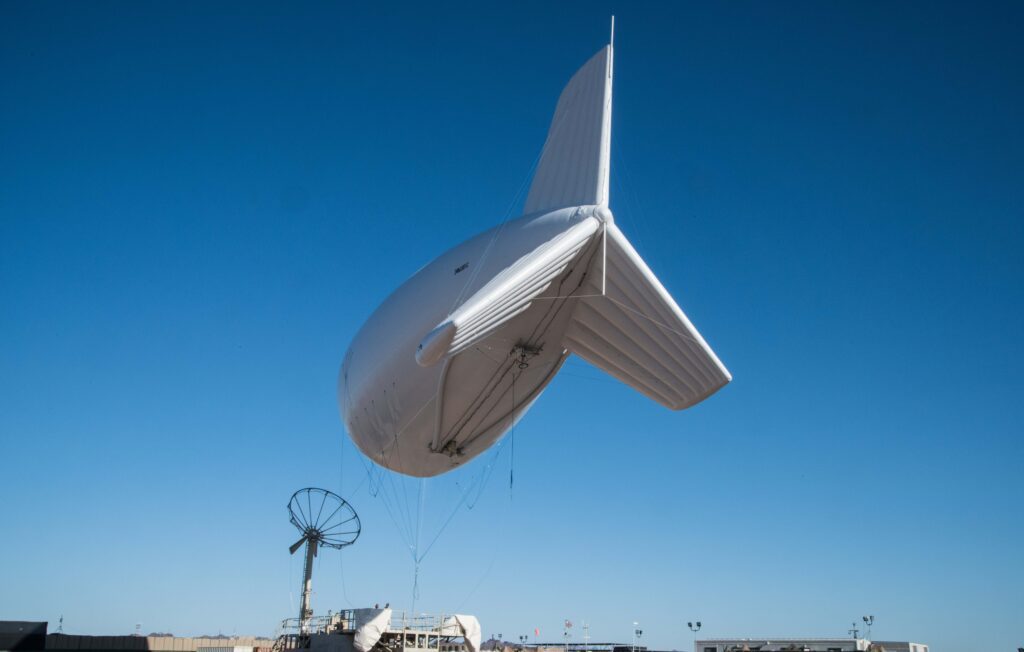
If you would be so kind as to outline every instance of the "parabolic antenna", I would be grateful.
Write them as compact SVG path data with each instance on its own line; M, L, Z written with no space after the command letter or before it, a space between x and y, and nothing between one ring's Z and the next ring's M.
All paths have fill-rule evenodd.
M310 603L313 560L321 546L340 549L355 542L361 531L361 524L358 516L350 504L335 493L324 489L311 487L300 490L294 493L288 504L291 523L302 533L302 537L289 547L289 551L293 555L304 543L306 547L300 615L300 631L306 634L308 620L313 615Z

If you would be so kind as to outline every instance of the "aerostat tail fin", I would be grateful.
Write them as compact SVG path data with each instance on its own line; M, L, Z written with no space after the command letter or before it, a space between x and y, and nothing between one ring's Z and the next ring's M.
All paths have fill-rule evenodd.
M606 228L605 290L604 295L579 299L563 343L567 349L665 406L677 410L689 407L705 399L730 381L731 375L690 321L614 223L607 223Z
M611 124L613 47L609 44L590 59L571 79L560 96L541 156L524 208L524 214L545 210L584 205L608 205L608 197Z

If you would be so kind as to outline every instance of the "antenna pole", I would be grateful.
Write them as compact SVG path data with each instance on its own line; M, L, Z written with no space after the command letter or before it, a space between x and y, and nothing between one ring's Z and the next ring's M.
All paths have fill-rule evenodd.
M614 48L614 43L615 23L615 18L612 14L611 19L610 45Z
M309 620L312 615L312 610L310 606L311 590L311 578L312 574L314 557L316 553L316 547L317 543L315 539L308 539L306 543L306 550L304 568L304 577L299 619L300 633L307 634Z

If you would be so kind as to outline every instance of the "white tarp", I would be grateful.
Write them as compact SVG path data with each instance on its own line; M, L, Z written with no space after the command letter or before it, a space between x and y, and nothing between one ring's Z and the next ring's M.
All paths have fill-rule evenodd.
M463 636L468 652L479 652L481 643L481 627L479 622L476 617L468 615L462 615L456 614L445 619L442 625L440 634L448 636Z
M384 609L361 609L355 610L355 615L357 626L354 636L354 647L359 652L368 652L374 647L388 627L392 611L389 607Z

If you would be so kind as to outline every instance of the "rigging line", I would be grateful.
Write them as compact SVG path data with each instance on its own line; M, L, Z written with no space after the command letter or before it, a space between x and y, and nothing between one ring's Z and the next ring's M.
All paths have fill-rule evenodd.
M382 448L380 452L382 461L385 459L384 454L386 451L390 451L399 438L416 420L423 411L434 401L438 398L438 393L436 390L424 403L409 420L406 424L396 432L391 443Z
M417 557L418 556L422 530L422 521L425 504L425 500L426 478L420 478L419 487L419 503L417 517L416 548Z
M362 464L366 473L366 477L368 480L368 492L371 497L376 498L379 496L380 490L380 484L377 485L376 490L374 487L374 481L373 474L374 468L372 460L369 465L365 461L361 461Z
M369 464L360 458L370 482L369 494L375 498L379 498L389 518L395 527L399 535L406 544L411 549L408 539L394 514L394 510L391 505L391 500L386 490L383 480L383 468L379 473L379 480L376 493L372 491L373 478L372 477L375 467L371 459Z
M395 487L393 475L386 472L382 469L379 475L381 485L385 492L383 495L387 495L393 502L396 512L402 521L404 537L409 544L408 534L410 531L407 526L408 520L402 510L402 505L399 499L397 488ZM381 458L381 466L383 467L385 462L390 462L391 454L386 459L382 453ZM386 493L389 486L391 493ZM392 446L390 450L392 454L394 450Z
M506 375L511 371L514 366L515 362L510 353L510 359L506 367L505 363L497 369L501 371L501 375L496 378L492 376L492 380L488 385L483 388L474 401L464 414L457 420L453 428L454 436L447 438L452 441L466 428L479 411L499 388ZM493 411L493 407L484 415L485 416Z
M629 223L630 229L636 233L637 242L643 247L642 236L636 220L633 204L630 194L626 192L623 182L619 177L623 175L615 175L613 182L617 190L617 196L622 196L622 218ZM613 152L616 168L623 167L620 163L620 156L615 152Z
M405 505L405 512L408 523L410 534L412 534L414 529L414 521L412 511L410 504L407 484L401 480L397 481L401 487ZM398 437L396 435L394 443L394 453L400 469L404 469L404 464L402 459Z
M639 196L633 188L632 177L625 162L625 157L618 152L618 148L613 148L613 153L616 165L622 169L622 179L616 179L617 184L625 199L630 216L630 220L637 232L637 240L643 249L648 250L642 231L647 231L642 214L643 210L640 204Z
M572 298L576 299L589 298L594 298L606 296L607 295L599 293L597 294L574 294L545 297L536 297L530 301L552 300L552 301Z
M356 486L354 490L352 490L351 495L353 496L357 495L358 491L362 488L363 484L368 480L368 476L364 474L360 480L360 481Z
M515 405L513 401L513 410L508 415L499 417L493 422L487 423L491 416L502 404L502 400L508 393L508 389L502 389L499 382L488 394L485 399L474 411L474 418L479 410L484 408L487 402L495 392L501 389L501 392L479 418L477 427L473 433L462 441L462 447L470 445L492 429L496 427L508 416L515 422ZM526 359L525 354L517 360L514 349L510 353L510 365L500 380L504 380L504 376L511 372L513 383L516 377L516 367ZM552 375L549 371L548 376Z
M483 494L497 465L501 450L499 449L495 453L490 464L485 468L485 472L482 476L481 482L477 485L477 493L471 504L467 504L467 509L471 510L475 508ZM504 441L503 439L501 449L504 445Z
M369 481L368 492L373 498L379 498L384 507L387 514L402 540L409 546L409 540L398 521L395 517L394 512L398 510L391 506L392 501L386 490L384 482L384 472L382 468L377 472L377 487L374 491L374 473L377 468L374 462L368 458L359 457L360 461L363 466L366 473L366 479Z
M662 328L678 335L699 346L703 346L699 341L687 333L678 330L646 315L610 296L607 297L624 309Z
M592 376L576 373L569 371L562 371L559 376L564 376L580 378L590 380L616 384L620 383L614 377L608 376Z
M526 185L533 174L541 156L539 153L531 165L504 213L502 219L489 241L475 267L458 294L450 309L449 314L464 299L468 288L475 282L496 241L500 236L512 215L514 208L523 192Z
M550 127L544 144L534 159L521 182L515 194L507 207L502 220L498 226L471 274L450 308L449 313L461 302L469 286L475 281L495 242L503 231L527 185L533 176L543 156L546 145L561 129L566 122L566 114L562 114Z
M560 310L557 304L549 304L535 325L533 331L526 341L531 342L535 341L537 330L553 311L556 316ZM561 298L563 288L577 268L579 263L578 257L573 265L567 265L569 268L561 277L558 281L555 297ZM565 299L581 287L593 260L594 253L592 252L586 261L580 281Z
M291 588L293 586L291 578L295 575L294 566L295 558L293 554L289 556L289 578L288 582L289 588L289 613L294 613L294 600Z
M492 362L499 365L502 364L502 361L492 357L486 352L479 347L482 345L477 345L472 348Z
M594 259L600 247L590 243L591 250L583 265L583 270L577 283L562 300L560 303L549 304L544 313L535 325L533 331L527 339L528 342L536 342L539 338L538 329L542 329L541 334L546 331L573 294L582 287L586 280ZM562 276L557 285L557 294L561 295L564 287L579 266L581 261L577 259L576 263ZM602 241L596 240L598 245Z
M337 555L339 559L342 590L343 597L350 608L354 608L354 605L348 596L347 591L344 568L343 556L343 551L338 551L342 554Z
M489 479L505 445L504 439L498 444L490 457L490 461L476 474L470 480L462 491L459 501L431 540L429 545L420 557L421 561L425 557L447 526L469 500L469 496L476 490L477 494L471 507L467 505L467 510L472 510L479 500L482 489ZM459 486L458 481L455 486Z
M582 287L587 277L587 270L589 270L600 247L595 247L590 254L584 266L584 270L575 286L561 303L556 303L550 304L548 309L545 314L535 327L533 332L527 341L536 341L546 332L568 302L568 298L570 298L574 292ZM539 336L536 332L546 318L548 320ZM568 281L569 274L563 280L563 282ZM560 292L563 283L559 283L559 290ZM575 266L570 272L570 276L575 269Z
M514 450L514 442L516 426L515 412L517 408L516 397L516 383L517 377L514 373L512 380L512 416L513 420L510 432L510 467L509 482L510 500L514 481L514 463L515 459Z
M422 528L422 521L424 509L425 493L425 478L420 478L419 487L419 497L417 515L417 527L415 537L414 568L414 572L412 594L412 612L415 613L415 603L419 596L419 574L421 557L419 553Z
M511 366L506 367L509 358L507 356L505 361L501 362L492 373L486 384L483 385L480 391L458 419L454 423L444 441L439 443L440 450L444 448L448 443L456 439L467 426L474 416L500 385ZM511 351L508 356L512 355Z
M456 607L456 611L460 611L481 586L492 570L498 556L502 551L500 545L494 545L492 557L486 569L474 587L466 596L464 600ZM510 489L509 501L504 506L501 522L506 522L512 497Z
M477 487L481 487L474 502L474 506L479 499L482 492L482 488L490 477L489 471L493 473L493 467L496 463L504 446L504 440L495 449L494 453L490 462L476 475L471 479L455 506L431 541L421 554L418 560L422 561L430 551L464 504L466 504L470 495Z
M411 515L406 512L402 513L402 504L399 499L399 495L395 483L394 473L387 473L387 477L391 487L399 515L403 518L403 524L407 529L405 530L407 543L411 549L413 546L413 530L411 524Z
M392 514L392 500L390 495L385 490L383 478L383 473L380 472L377 493L374 497L379 498L390 516L392 516L392 520L400 536L404 537L404 533L398 522L394 518Z
M412 558L415 559L413 554L411 542L409 541L394 515L391 507L385 493L381 494L383 504L386 512L398 531L401 538L406 545L409 552Z
M339 467L339 495L344 496L344 468L345 446L345 437L341 437L340 442Z

